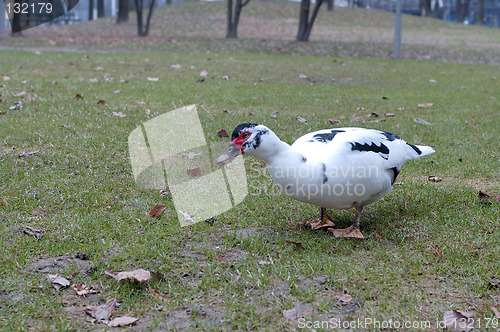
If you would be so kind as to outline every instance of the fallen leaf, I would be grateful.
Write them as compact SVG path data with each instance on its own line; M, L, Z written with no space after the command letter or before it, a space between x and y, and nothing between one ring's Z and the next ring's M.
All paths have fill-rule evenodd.
M384 96L382 96L382 99L386 100L390 99L388 97Z
M486 193L480 190L479 190L477 194L477 197L481 199L493 199L494 197L495 196Z
M147 77L148 82L149 81L154 81L152 82L157 81L160 79L157 77Z
M71 285L71 287L75 292L77 295L82 296L84 295L97 293L97 291L93 289L92 289L84 284L75 284Z
M129 271L117 271L107 270L106 269L105 274L114 278L118 281L125 279L130 279L135 280L139 282L144 282L149 280L151 276L150 272L146 270L142 269L135 269L137 270Z
M75 96L75 99L83 99L83 97L81 93L77 93Z
M403 106L401 106L396 109L400 111L406 110L405 109L405 107Z
M188 158L188 159L192 159L197 156L202 156L202 153L188 152L190 153L184 153L182 154Z
M500 319L500 311L495 307L491 307L492 312L495 314L495 318L498 319Z
M293 244L295 249L298 250L305 250L305 248L303 246L302 242L293 241L289 240L286 240L286 243L291 244Z
M178 69L182 68L182 65L178 64L173 64L175 65L171 65L170 68L174 69Z
M12 107L11 105L9 109L12 110L18 109L22 110L23 106L23 103L21 101L15 102Z
M127 316L121 316L123 317L119 317L112 320L107 324L109 328L110 327L113 327L128 326L133 324L138 321L138 318L131 317Z
M149 109L145 109L145 115L150 115L151 111Z
M338 296L339 301L343 304L347 304L351 302L353 299L353 297L345 291L342 295Z
M433 103L423 103L416 105L420 108L429 108L433 106L435 104Z
M368 116L367 114L367 117L379 117L379 114L375 112L371 112Z
M429 125L433 125L432 124L426 121L419 118L414 118L414 120L413 118L414 122L421 124L431 126Z
M310 303L302 304L298 303L291 309L287 310L283 310L283 315L286 320L295 321L299 318L311 314L313 311L313 307Z
M47 279L52 285L56 290L58 290L62 288L67 287L70 285L70 281L65 278L60 276L56 274L48 274L47 277Z
M112 112L112 115L118 117L122 118L128 116L126 115L121 112Z
M196 177L201 176L202 172L201 168L199 167L195 167L197 168L189 169L187 170L187 174L192 177Z
M101 66L97 67L96 66L95 71L102 71L103 69L103 67L99 67Z
M7 201L5 197L2 197L2 199L1 206L6 207L7 207L8 203L7 205Z
M299 78L302 79L307 79L308 78L307 75L301 73L300 75L299 73Z
M271 117L273 118L277 118L277 116L279 113L279 111L274 111L271 113Z
M330 119L328 120L330 124L337 125L341 124L340 123L340 121L335 119Z
M102 99L101 99L96 103L99 104L105 105L106 103L106 101Z
M115 298L113 298L109 300L104 304L100 306L90 306L85 308L85 313L87 314L97 321L97 322L108 323L110 317L116 305L117 301Z
M296 119L303 124L307 124L307 120L299 116L296 118Z
M436 83L438 82L434 79L430 79L429 82L432 83Z
M114 90L113 93L117 94L121 93L121 90Z
M98 79L96 78L91 78L90 77L89 82L93 83L98 82Z
M53 85L57 85L59 83L56 81L51 81L52 86Z
M25 227L23 230L24 233L31 236L35 236L38 239L42 237L42 232L40 229L36 229L29 226L25 226Z
M386 117L394 117L395 115L395 113L384 113Z
M443 179L439 177L435 176L428 176L428 181L435 182L441 182Z
M200 72L200 76L201 78L205 78L209 75L208 74L207 70L204 70Z
M8 76L3 76L3 80L5 81L9 81L10 79L10 77Z
M447 328L452 331L462 331L467 332L471 330L474 326L474 315L473 313L456 310L452 310L444 313L443 320Z
M37 97L37 95L35 95L27 94L26 96L26 100L29 101L35 101Z
M26 95L26 91L22 91L22 92L15 94L14 97L21 97L25 95Z
M222 76L221 79L225 80L229 80L231 78L229 76L225 75L226 76Z
M217 136L220 137L229 137L229 135L225 129L221 129L217 131Z
M165 205L163 204L158 204L154 206L149 213L150 217L155 218L157 218L161 216L165 211Z
M18 158L26 157L36 154L40 152L40 150L30 152L26 150L25 150L20 154L19 153Z
M387 241L386 240L378 231L374 230L373 233L374 231L374 235L375 237L378 241L383 243Z

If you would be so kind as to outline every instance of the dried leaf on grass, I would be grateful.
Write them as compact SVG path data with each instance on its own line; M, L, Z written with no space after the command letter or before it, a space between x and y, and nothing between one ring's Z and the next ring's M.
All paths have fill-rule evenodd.
M70 281L67 279L56 274L48 274L47 277L47 279L52 285L56 290L58 290L62 288L67 287L70 285Z
M492 312L495 314L495 318L498 319L500 319L500 311L495 307L491 307Z
M106 101L102 99L101 99L96 103L99 105L105 105L106 103Z
M307 79L308 78L307 75L301 73L300 75L299 73L299 78L302 79Z
M335 119L330 119L328 120L330 124L337 125L341 124L340 123L340 121Z
M12 95L15 97L24 97L22 96L26 95L26 91L21 91L23 92L20 92L16 94Z
M437 176L428 176L428 181L435 182L441 182L443 179Z
M218 137L229 137L229 135L225 129L221 129L216 132Z
M2 198L1 206L6 207L7 207L8 204L6 199L7 198L3 197Z
M467 332L471 330L474 326L474 313L466 312L458 310L452 310L444 313L443 320L447 328L452 331L462 331Z
M295 249L298 250L305 250L305 248L303 246L302 242L293 241L289 240L286 240L286 243L291 244L293 244Z
M129 271L118 271L106 270L105 273L109 276L113 277L114 278L118 281L125 279L129 279L134 280L138 282L144 282L150 280L151 275L149 271L142 269L135 269L137 270Z
M107 324L109 328L110 327L113 327L128 326L133 324L138 321L138 318L131 317L127 316L122 316L124 317L119 317L112 320Z
M432 124L422 119L418 118L414 118L414 120L413 118L414 122L425 125L429 126L432 125Z
M113 112L112 115L118 117L122 118L128 116L126 115L121 112Z
M79 93L78 92L75 96L75 99L83 99L83 95Z
M85 313L92 317L95 321L100 322L107 324L112 313L115 307L117 302L116 298L113 298L109 300L104 304L100 306L90 306L85 308Z
M84 284L75 284L71 285L71 287L75 292L77 295L82 296L89 294L93 294L98 292L97 291L89 287Z
M202 78L206 78L208 75L208 71L206 70L204 70L200 72L200 77Z
M36 237L38 239L42 237L42 230L30 227L31 226L25 226L23 230L24 233L28 235Z
M300 317L304 317L311 314L313 311L313 307L310 303L302 304L298 303L291 309L287 310L283 310L283 315L286 320L295 321Z
M150 217L155 218L157 218L161 216L165 211L165 209L166 209L164 204L158 204L154 206L149 213Z
M422 108L429 108L433 106L435 104L433 103L422 103L417 105L419 106L417 107Z
M307 120L299 116L296 118L296 119L303 124L307 124L308 123Z
M477 197L481 199L489 199L494 200L495 198L494 195L491 195L480 190L479 190L477 194ZM496 199L498 201L500 201L500 194Z
M187 175L191 176L192 177L197 177L202 175L202 171L200 167L195 167L197 168L189 169L187 171Z
M149 81L153 81L154 82L159 80L159 78L157 77L147 77L148 82Z

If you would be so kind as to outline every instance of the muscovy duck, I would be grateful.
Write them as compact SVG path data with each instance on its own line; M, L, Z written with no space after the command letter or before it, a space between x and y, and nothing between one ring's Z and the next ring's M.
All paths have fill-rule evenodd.
M433 153L434 149L428 146L415 145L407 143L397 135L384 131L351 127L320 130L306 134L295 141L291 146L280 140L276 134L264 125L243 122L234 129L228 150L217 159L216 163L225 164L240 153L258 158L266 162L268 170L274 182L287 196L300 201L316 205L321 208L319 220L306 222L314 229L326 228L338 237L364 238L359 229L361 214L364 206L380 199L391 190L401 168L406 162ZM353 225L344 229L334 229L333 219L326 213L326 208L339 209L348 209L353 208L357 209Z

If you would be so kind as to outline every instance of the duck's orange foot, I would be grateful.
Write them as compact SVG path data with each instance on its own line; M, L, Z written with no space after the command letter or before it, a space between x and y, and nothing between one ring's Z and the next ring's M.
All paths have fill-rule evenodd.
M356 238L363 239L364 237L362 233L360 232L359 228L356 228L352 226L349 227L344 229L337 229L329 228L328 231L332 232L335 237L343 237Z
M335 227L335 224L330 220L326 218L321 219L312 221L309 221L301 223L304 226L308 226L315 230L319 230L319 229L331 227Z

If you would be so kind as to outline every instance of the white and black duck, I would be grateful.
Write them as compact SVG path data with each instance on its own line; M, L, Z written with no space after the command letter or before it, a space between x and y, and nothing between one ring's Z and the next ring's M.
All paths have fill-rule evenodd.
M244 123L237 126L232 134L230 145L227 151L217 159L217 163L226 163L239 154L250 155L265 161L270 174L275 184L288 196L294 199L319 206L321 210L320 220L308 222L314 230L326 227L337 237L351 237L364 238L359 229L361 214L364 206L380 199L391 190L401 168L407 162L435 152L433 148L426 146L414 145L407 143L397 135L384 131L360 128L339 128L322 130L309 133L296 140L291 146L280 140L276 134L264 125L248 123ZM353 225L345 229L336 229L332 219L326 212L326 208L339 209L349 209L355 207L356 215Z

